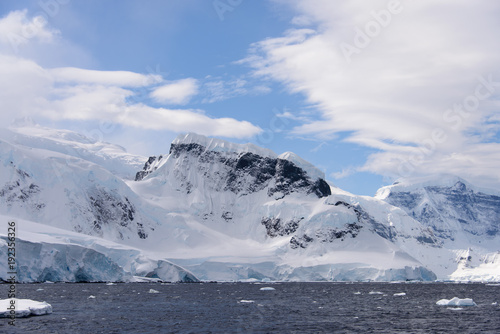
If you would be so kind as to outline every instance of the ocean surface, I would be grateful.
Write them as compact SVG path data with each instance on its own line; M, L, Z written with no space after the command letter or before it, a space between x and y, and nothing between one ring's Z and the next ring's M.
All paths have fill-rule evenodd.
M0 333L265 333L500 333L500 285L491 284L415 283L323 283L186 283L182 284L134 283L110 285L93 283L20 284L16 286L18 297L49 302L54 312L50 315L16 319L16 327L8 325L7 319L0 319ZM462 307L437 306L436 302L441 299L450 299L454 297L472 298L478 306ZM8 285L0 283L0 298L7 298ZM264 287L271 287L276 290L259 290ZM159 293L149 293L150 289L156 289Z

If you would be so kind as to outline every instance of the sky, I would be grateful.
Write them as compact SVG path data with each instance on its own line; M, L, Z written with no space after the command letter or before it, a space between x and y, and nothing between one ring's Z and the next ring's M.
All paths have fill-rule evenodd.
M279 153L293 151L325 172L326 178L336 186L356 194L373 196L377 189L398 179L447 174L457 175L479 186L498 189L500 185L500 19L500 3L496 1L436 0L343 1L329 0L119 0L42 0L38 1L4 0L0 2L0 123L7 127L15 118L28 116L44 126L74 130L93 138L122 145L131 153L147 156L167 153L171 141L180 133L191 132L241 143L251 142Z

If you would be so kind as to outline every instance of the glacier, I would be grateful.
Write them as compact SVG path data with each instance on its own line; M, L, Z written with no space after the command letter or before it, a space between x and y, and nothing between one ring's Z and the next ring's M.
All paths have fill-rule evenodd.
M16 126L0 131L0 219L19 222L20 267L19 279L25 282L48 281L131 281L146 277L170 281L218 280L348 281L459 280L498 280L498 242L494 218L498 208L495 195L449 181L445 186L454 187L450 196L440 190L421 192L426 187L440 187L431 179L423 186L415 182L384 187L374 197L358 196L344 191L326 181L324 173L292 152L278 153L250 144L238 144L194 134L179 135L172 143L168 152L150 157L130 155L124 148L94 140L70 131L45 128L30 122L20 122ZM457 222L462 213L453 211L455 198L475 198L468 203L467 210L473 210L481 224ZM5 231L0 231L0 252L6 253ZM437 199L449 198L438 206L434 204ZM0 278L4 277L6 267L0 267ZM441 216L429 216L426 212L438 212ZM487 205L490 212L479 214Z
M50 281L55 282L61 281L68 282L133 282L142 277L158 278L164 281L177 282L194 282L199 281L192 273L164 259L158 258L140 250L106 240L37 223L6 216L0 215L0 221L15 221L18 232L15 243L16 257L16 277L18 282L26 283ZM7 261L1 261L0 266L0 280L7 281L10 276ZM0 234L0 256L7 259L7 237Z

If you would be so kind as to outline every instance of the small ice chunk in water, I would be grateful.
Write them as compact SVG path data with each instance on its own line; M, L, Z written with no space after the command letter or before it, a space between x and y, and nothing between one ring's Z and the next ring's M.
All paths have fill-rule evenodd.
M108 286L117 285L115 283L111 282L105 284Z
M402 292L400 293L396 293L392 296L406 296L406 293Z
M467 298L461 299L457 297L455 297L449 300L447 299L442 299L436 302L437 305L446 306L477 306L477 305L471 298Z
M154 289L151 289L147 292L150 293L161 293L159 291Z
M357 291L359 292L354 292L355 295L361 295L361 292Z
M271 287L264 287L260 288L260 291L275 291L275 288Z
M379 291L370 291L369 294L372 295L382 295L383 293Z
M43 291L45 289L40 288L35 291Z
M0 299L0 318L10 317L12 311L8 309L13 304L15 308L15 317L27 317L33 315L43 315L52 313L52 306L44 301L45 302L41 302L28 299ZM11 302L14 301L14 303Z
M253 303L256 301L252 300L241 300L238 302L243 303Z
M91 295L87 298L90 299L95 299L96 297L92 295Z

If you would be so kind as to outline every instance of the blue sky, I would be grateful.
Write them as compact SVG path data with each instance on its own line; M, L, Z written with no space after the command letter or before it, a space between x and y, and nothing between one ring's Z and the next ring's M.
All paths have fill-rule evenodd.
M500 47L495 34L499 27L500 5L484 0L470 4L466 1L378 1L274 0L97 1L56 0L24 1L5 0L0 3L0 114L2 123L7 124L16 116L30 116L43 125L70 129L124 146L131 152L146 155L168 153L169 143L180 133L192 131L237 142L251 142L278 152L293 151L325 171L327 179L343 189L358 194L373 195L378 188L402 177L455 174L483 186L496 187L500 186L499 95Z

